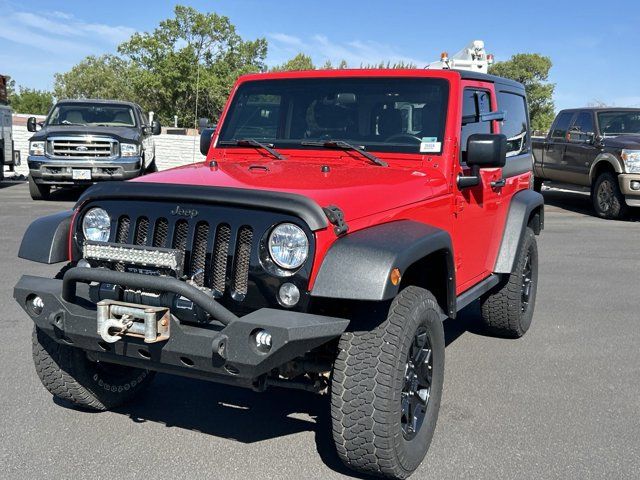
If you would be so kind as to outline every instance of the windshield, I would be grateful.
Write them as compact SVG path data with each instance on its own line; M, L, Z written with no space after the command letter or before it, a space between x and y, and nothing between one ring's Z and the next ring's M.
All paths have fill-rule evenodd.
M440 153L444 134L445 116L449 85L445 79L417 78L314 78L304 79L264 80L243 83L234 97L220 135L220 144L246 139L251 139L270 144L276 148L322 148L317 146L309 145L310 141L344 141L367 150L386 152L419 153Z
M640 134L640 110L635 111L619 111L599 112L597 115L601 133L606 136L614 136L628 134Z
M72 103L57 105L48 118L46 124L49 125L73 125L96 126L133 127L136 125L134 113L131 107L123 105L90 104Z

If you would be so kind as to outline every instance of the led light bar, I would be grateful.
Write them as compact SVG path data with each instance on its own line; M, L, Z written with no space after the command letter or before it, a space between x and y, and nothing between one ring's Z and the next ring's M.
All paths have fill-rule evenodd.
M184 256L183 252L173 249L146 247L126 245L114 243L85 241L83 248L83 255L86 260L92 260L123 263L141 266L171 269L181 274L183 269L184 261Z

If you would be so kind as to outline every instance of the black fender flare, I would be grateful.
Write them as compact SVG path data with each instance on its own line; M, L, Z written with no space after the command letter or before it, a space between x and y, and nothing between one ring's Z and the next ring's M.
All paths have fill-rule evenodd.
M539 221L534 227L535 234L539 234L544 227L544 199L541 194L532 190L523 190L516 193L512 198L505 223L502 240L494 268L494 273L499 273L510 274L513 270L514 263L516 258L521 239L523 236L532 214L535 212L539 214Z
M51 264L63 262L68 260L68 245L70 228L74 212L70 210L42 217L32 222L27 229L23 237L19 250L18 256L21 258L41 263Z
M447 298L448 314L455 314L456 301L455 288L455 274L452 242L449 233L437 227L408 220L400 220L356 231L336 240L327 253L321 265L311 292L311 296L340 299L375 301L389 300L397 295L400 285L394 285L390 280L391 271L397 267L403 275L412 264L431 254L443 251L447 254L446 259L448 273L447 284Z

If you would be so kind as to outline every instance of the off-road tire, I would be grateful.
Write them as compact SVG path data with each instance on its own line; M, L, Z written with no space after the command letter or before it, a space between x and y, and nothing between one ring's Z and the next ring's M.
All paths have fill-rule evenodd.
M618 220L626 217L629 210L619 186L618 179L616 175L610 172L604 172L598 176L593 186L591 197L594 209L597 215L602 218L609 219L614 219Z
M331 409L333 436L338 455L348 467L363 473L398 479L407 478L421 463L430 445L437 420L443 386L445 344L441 310L434 296L427 290L411 286L401 291L391 304L386 319L373 328L360 331L346 332L340 338L337 357L334 364L331 383ZM431 347L432 363L431 389L422 424L412 439L405 438L402 423L402 400L409 353L416 333L427 331Z
M514 271L503 279L499 285L487 294L481 296L481 317L488 332L497 336L509 338L518 338L524 335L530 327L534 310L537 291L538 269L538 255L536 238L532 229L527 227L518 250ZM526 302L524 296L526 269L528 258L530 262L529 291Z
M151 383L155 373L147 370L89 361L84 351L74 347L61 344L55 341L44 332L34 326L32 341L32 353L36 371L44 387L54 396L69 402L78 407L90 410L102 411L114 408L131 400Z
M50 191L51 189L50 185L40 185L35 182L31 175L29 175L28 180L29 188L29 192L32 199L37 201L41 200L45 200L49 199L50 195Z

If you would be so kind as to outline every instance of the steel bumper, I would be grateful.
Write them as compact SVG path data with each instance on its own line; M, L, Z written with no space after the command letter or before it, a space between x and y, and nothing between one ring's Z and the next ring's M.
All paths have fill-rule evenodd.
M43 156L29 156L27 160L31 177L39 184L72 184L113 180L125 180L137 177L141 174L142 164L142 157L130 157L105 160L89 160L77 159L71 160L53 159ZM91 180L73 180L72 175L73 168L78 169L91 169Z
M635 207L640 207L640 190L635 190L631 188L631 182L640 182L640 174L620 174L618 177L621 192L625 197L625 201L628 206Z
M38 327L58 342L85 350L90 357L98 360L222 382L250 386L257 378L275 368L339 336L348 326L348 320L296 312L264 308L224 323L216 322L195 325L182 323L172 315L170 318L170 336L166 341L146 343L140 338L126 336L115 343L105 343L97 333L97 307L89 298L88 285L80 284L74 287L73 301L66 301L63 292L63 281L33 276L23 276L14 288L14 297ZM254 335L258 330L265 330L272 336L271 347L266 353L255 345ZM35 295L40 296L44 305L39 315L29 305L29 300Z

